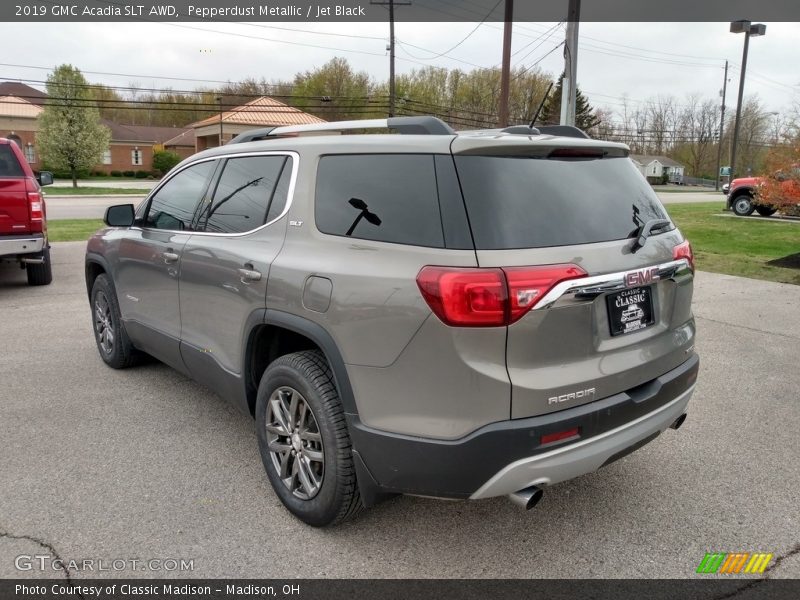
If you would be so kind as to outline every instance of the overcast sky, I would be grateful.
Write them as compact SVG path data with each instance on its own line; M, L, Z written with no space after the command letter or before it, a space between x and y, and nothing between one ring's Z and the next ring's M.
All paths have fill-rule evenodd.
M17 52L5 52L3 62L21 66L0 65L0 80L18 79L44 81L48 70L30 68L70 63L84 71L89 81L121 86L134 82L142 87L188 89L209 82L249 78L290 79L295 73L322 65L335 56L346 57L356 70L365 70L378 80L388 77L388 23L256 23L153 23L143 24L99 23L7 23L0 25L5 47ZM731 60L727 106L735 106L744 36L729 33L727 23L581 23L577 81L594 105L617 109L623 95L635 103L663 93L682 97L690 92L717 99L722 86L724 59ZM502 41L502 23L450 23L397 23L397 70L401 73L423 65L466 69L500 64ZM768 110L784 110L800 100L800 23L768 23L766 36L751 39L745 95L758 94ZM543 57L564 38L563 26L552 23L519 23L514 28L512 65L530 65L539 60L543 69L557 75L563 67L562 47ZM168 77L184 78L192 81L173 80Z

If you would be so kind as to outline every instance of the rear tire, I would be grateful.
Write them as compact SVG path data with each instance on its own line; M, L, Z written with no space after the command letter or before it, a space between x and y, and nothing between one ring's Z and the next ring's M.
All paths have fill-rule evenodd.
M126 368L137 364L142 355L134 348L124 328L115 291L105 274L97 276L92 287L90 299L91 304L93 329L98 350L103 361L109 366L116 369Z
M745 193L746 194L741 194L735 197L732 202L732 209L735 214L739 216L749 216L754 212L755 208L753 201L753 197Z
M259 448L266 473L277 496L290 512L308 525L322 527L338 524L359 514L363 508L356 477L351 444L344 413L329 365L321 352L314 350L280 356L268 366L260 382L256 404L256 425Z
M762 216L767 217L772 215L777 212L777 208L771 207L772 206L759 205L754 209Z
M52 281L52 268L49 247L45 247L42 253L43 263L38 264L34 263L26 263L25 267L26 271L28 284L32 286L49 285Z

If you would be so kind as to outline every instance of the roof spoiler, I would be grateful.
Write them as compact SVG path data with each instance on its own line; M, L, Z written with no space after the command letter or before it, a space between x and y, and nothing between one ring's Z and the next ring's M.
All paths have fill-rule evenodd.
M590 136L586 134L583 130L573 126L563 125L551 125L549 126L539 126L538 129L541 134L557 136L590 139Z

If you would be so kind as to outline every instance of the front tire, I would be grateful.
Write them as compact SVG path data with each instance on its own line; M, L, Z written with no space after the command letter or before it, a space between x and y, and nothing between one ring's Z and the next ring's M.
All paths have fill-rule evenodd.
M119 369L130 367L138 362L140 355L133 346L126 332L121 319L121 315L115 291L106 275L99 275L94 282L90 297L93 327L98 350L103 361L112 368Z
M28 263L25 265L28 284L32 286L49 285L52 281L52 268L49 247L45 247L42 253L43 263Z
M735 214L739 216L749 216L754 212L755 208L753 201L753 197L748 194L740 194L733 199L732 205L732 209Z
M357 515L363 507L357 484L351 444L343 410L330 368L323 354L318 351L303 351L279 357L268 366L259 385L256 404L256 423L259 448L266 473L276 494L287 509L304 523L317 527L335 525Z

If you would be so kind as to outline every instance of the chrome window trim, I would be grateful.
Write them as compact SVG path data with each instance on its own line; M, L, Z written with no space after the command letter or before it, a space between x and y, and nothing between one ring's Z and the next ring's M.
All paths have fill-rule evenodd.
M276 218L253 229L243 232L223 233L187 230L157 229L140 226L132 226L131 229L154 231L192 235L227 237L238 237L252 234L282 219L289 211L293 202L299 166L299 153L292 151L251 151L226 154L198 159L186 164L163 180L150 193L143 202L147 206L145 210L145 216L149 210L151 199L173 178L190 167L206 162L234 158L261 156L288 156L292 158L292 172L287 192L287 199L283 210Z
M597 296L604 293L622 290L627 288L623 278L626 274L653 267L643 267L641 268L569 280L561 282L555 286L533 307L533 311L548 309L564 296L569 295ZM659 279L669 279L690 270L688 261L684 258L656 265L654 266L658 269Z

